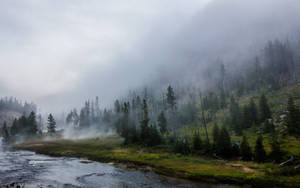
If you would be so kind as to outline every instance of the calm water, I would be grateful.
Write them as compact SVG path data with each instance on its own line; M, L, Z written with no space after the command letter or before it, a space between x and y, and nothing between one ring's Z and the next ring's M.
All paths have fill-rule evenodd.
M56 187L70 188L77 187L87 187L91 188L108 187L152 187L156 188L163 187L221 187L227 188L236 187L238 186L222 185L198 184L172 178L168 178L151 172L145 172L134 170L120 169L108 164L95 162L85 163L81 159L73 158L51 157L43 155L39 155L28 151L4 151L3 148L0 152L0 185L16 182L27 187L45 187L49 188Z

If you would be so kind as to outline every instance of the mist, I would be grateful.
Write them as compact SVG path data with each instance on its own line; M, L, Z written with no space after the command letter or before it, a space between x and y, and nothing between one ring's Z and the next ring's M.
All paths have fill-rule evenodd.
M101 107L110 106L114 99L127 94L129 90L148 86L160 88L170 83L196 83L200 87L205 87L206 83L202 76L204 71L216 64L220 58L229 69L234 69L235 65L249 64L254 54L259 54L265 43L276 38L286 40L292 40L299 38L300 24L299 16L300 8L300 2L296 0L249 0L245 1L233 0L223 1L219 0L167 1L153 1L149 2L132 0L128 2L114 1L92 1L87 4L80 1L46 1L40 2L32 0L27 2L11 1L2 1L0 7L0 42L0 61L2 66L0 74L0 87L2 95L13 96L32 101L39 105L39 111L60 113L82 105L83 101L94 96L99 96Z

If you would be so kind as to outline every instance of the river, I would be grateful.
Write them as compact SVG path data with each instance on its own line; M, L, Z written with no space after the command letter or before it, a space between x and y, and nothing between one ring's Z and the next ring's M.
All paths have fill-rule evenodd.
M233 188L238 187L231 185L217 185L202 183L194 183L187 181L158 175L150 171L146 172L134 170L118 168L105 163L94 162L76 158L54 157L50 157L45 155L41 155L28 151L15 151L0 149L0 185L5 185L13 183L29 188L45 187L46 188L71 188L76 187L97 188L106 187L110 188L121 187L152 187L156 188L165 187L190 187Z

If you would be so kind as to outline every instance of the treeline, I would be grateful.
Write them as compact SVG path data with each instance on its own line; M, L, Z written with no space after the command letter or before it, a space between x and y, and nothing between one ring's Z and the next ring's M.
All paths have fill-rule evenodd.
M24 102L24 103L20 101L15 98L11 97L5 97L0 99L0 111L5 110L7 110L21 113L22 114L29 115L32 111L36 112L37 108L35 104L34 103L30 103Z
M32 137L36 135L41 135L43 130L43 125L42 118L40 114L37 116L35 112L33 111L27 116L23 115L19 118L15 118L11 126L8 126L6 122L4 122L0 132L0 134L3 138L4 143L9 143L18 139L18 138L27 137ZM56 123L54 118L51 113L50 115L49 113L47 124L47 130L49 134L52 134L56 132Z

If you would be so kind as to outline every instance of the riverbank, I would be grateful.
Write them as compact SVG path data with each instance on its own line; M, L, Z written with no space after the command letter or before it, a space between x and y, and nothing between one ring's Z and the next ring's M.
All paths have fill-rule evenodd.
M67 140L45 141L34 141L13 145L17 149L35 151L35 152L52 156L56 156L77 157L100 162L111 162L117 165L121 165L130 168L135 168L147 170L152 170L159 174L198 181L213 183L225 183L245 185L249 184L255 187L300 187L300 175L285 176L286 172L275 164L269 163L258 164L253 162L235 161L229 161L193 156L184 156L177 154L166 152L166 148L142 148L138 146L130 146L126 147L122 145L122 138L115 136L110 137L76 141Z

